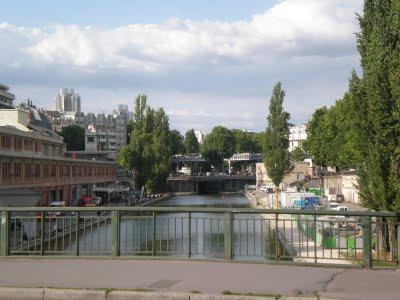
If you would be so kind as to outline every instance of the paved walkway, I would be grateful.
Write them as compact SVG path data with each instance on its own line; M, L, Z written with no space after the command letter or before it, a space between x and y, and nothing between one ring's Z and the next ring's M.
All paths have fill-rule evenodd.
M272 265L241 263L175 261L142 260L80 259L16 259L6 258L0 260L0 286L29 287L78 288L148 289L181 292L199 291L209 294L219 294L226 290L241 293L278 294L287 296L294 295L312 296L318 293L325 298L334 299L398 299L400 292L400 270L362 270Z

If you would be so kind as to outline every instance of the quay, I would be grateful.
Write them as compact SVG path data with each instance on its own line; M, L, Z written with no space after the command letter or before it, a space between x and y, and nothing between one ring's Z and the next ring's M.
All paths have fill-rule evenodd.
M369 271L357 269L323 268L312 268L308 267L241 263L202 262L163 260L85 259L32 259L2 258L0 262L0 269L7 272L0 272L0 299L42 299L43 288L47 288L49 295L58 295L49 299L104 299L106 292L118 294L118 290L123 290L125 297L106 298L110 299L211 299L226 300L275 299L280 296L282 300L287 299L376 300L396 299L400 293L400 270L379 270ZM84 289L104 298L76 297L78 292L70 289ZM228 291L234 294L243 294L264 295L264 297L224 296ZM21 295L26 287L37 289L30 290L26 298L15 297L15 293ZM6 297L7 293L14 291L14 297ZM182 298L169 298L164 296L178 295ZM34 291L39 294L38 298L34 298ZM66 293L66 289L70 290L70 294ZM60 297L65 294L69 297Z

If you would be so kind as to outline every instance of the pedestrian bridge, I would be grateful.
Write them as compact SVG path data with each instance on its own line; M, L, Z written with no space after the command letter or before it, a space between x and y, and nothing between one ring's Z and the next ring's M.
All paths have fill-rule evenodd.
M32 258L45 256L70 257L102 257L102 256L139 258L148 257L185 259L272 262L332 265L363 266L369 268L374 265L385 266L397 266L399 259L397 244L382 247L372 241L380 241L380 233L385 233L394 224L385 222L383 218L395 217L397 213L381 212L343 212L238 208L170 207L107 207L91 208L8 207L1 208L0 247L0 256L18 257L27 256ZM357 226L360 221L362 225L362 230L357 230Z

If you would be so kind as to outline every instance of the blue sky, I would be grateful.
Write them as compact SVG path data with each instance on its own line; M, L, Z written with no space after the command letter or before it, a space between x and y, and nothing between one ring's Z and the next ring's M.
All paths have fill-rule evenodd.
M353 69L359 70L359 59L356 48L355 33L359 30L355 14L362 12L362 0L307 0L253 1L226 0L180 1L176 0L120 1L0 1L0 81L10 86L19 101L29 98L39 106L51 109L58 90L63 87L73 88L81 95L83 112L111 112L119 103L133 106L133 100L138 93L147 93L150 105L165 108L170 117L171 127L184 131L190 128L208 131L215 125L258 131L264 129L269 99L275 82L281 81L286 92L285 106L295 124L306 122L314 110L323 105L330 105L347 90L347 80Z
M181 0L115 0L111 1L103 0L72 0L68 1L42 0L29 1L25 0L2 0L0 3L2 8L0 11L0 19L16 25L25 26L41 26L54 23L73 24L83 25L118 26L135 23L159 23L172 17L184 19L201 20L207 19L211 20L230 21L244 19L248 19L254 14L267 9L277 2L277 0L203 0L199 1Z

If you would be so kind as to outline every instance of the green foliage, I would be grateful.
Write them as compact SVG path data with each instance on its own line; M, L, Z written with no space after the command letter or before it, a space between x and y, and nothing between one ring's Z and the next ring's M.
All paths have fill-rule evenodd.
M289 142L289 123L290 115L283 108L283 102L285 93L281 88L281 83L279 81L273 89L273 94L271 98L269 107L268 124L266 131L265 137L264 158L264 162L268 175L276 186L278 187L282 181L285 174L291 170L291 166L290 155L288 150Z
M183 137L178 130L171 130L169 134L169 143L170 147L171 155L182 154L186 153L185 152L185 149L183 141L184 139Z
M223 158L229 158L233 155L235 146L235 138L232 132L228 129L222 126L216 126L206 138L202 146L201 152L203 157L214 167L215 167L218 171L223 164Z
M134 126L134 122L131 120L127 122L127 144L131 143L130 142L130 140L132 132Z
M234 136L235 140L235 145L234 152L237 153L257 153L262 151L262 147L260 143L258 142L256 134L243 131L244 130L237 129L233 129L232 132Z
M362 158L358 171L360 179L359 183L362 200L367 207L378 210L399 210L400 204L400 121L400 2L395 0L365 0L363 16L359 20L361 31L358 36L358 44L363 72L363 78L354 89L359 92L355 97L357 107L355 111L354 118L357 126L355 128L357 145Z
M147 105L147 97L144 95L139 95L136 99L133 128L130 143L127 147L122 148L118 156L118 161L120 165L128 169L133 169L135 172L135 182L138 188L144 186L148 192L154 192L160 190L165 183L170 171L170 141L169 120L163 109L155 110Z
M201 151L200 150L199 144L193 129L191 129L186 132L184 141L184 145L186 153L186 154L190 155L193 154L197 154Z
M63 137L64 141L65 144L66 142L66 150L69 151L81 151L85 150L85 130L81 127L77 125L73 125L62 128L61 132L59 132L59 135Z
M300 147L296 147L290 154L291 160L294 162L299 162L304 161L305 157L306 159L306 154L302 148Z

